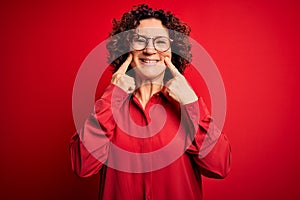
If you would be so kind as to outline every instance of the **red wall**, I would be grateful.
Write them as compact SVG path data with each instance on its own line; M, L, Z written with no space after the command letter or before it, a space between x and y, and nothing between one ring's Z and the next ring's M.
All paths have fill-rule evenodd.
M192 27L192 37L203 45L218 66L223 78L227 94L227 115L224 130L231 142L233 155L231 174L224 180L203 179L204 195L206 200L300 199L299 182L300 177L299 144L300 138L299 117L299 81L300 63L299 59L300 31L299 3L295 1L225 1L157 0L149 5L171 10ZM69 139L75 131L72 115L72 90L77 71L87 54L97 45L104 40L111 29L111 21L113 17L119 18L123 12L129 10L131 6L143 1L113 0L104 5L98 1L18 1L0 1L0 51L1 130L0 199L97 199L98 177L83 179L77 178L71 171L68 149Z

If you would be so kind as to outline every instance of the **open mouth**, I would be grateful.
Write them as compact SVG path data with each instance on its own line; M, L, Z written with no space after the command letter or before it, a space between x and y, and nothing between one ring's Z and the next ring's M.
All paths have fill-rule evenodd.
M140 61L145 64L155 64L159 62L161 60L157 59L152 59L140 58Z

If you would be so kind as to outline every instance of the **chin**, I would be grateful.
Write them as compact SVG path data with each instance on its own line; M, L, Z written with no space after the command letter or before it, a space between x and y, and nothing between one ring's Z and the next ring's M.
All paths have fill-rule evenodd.
M166 68L166 66L161 64L156 64L158 63L150 65L151 64L145 65L141 65L134 68L135 70L136 76L137 76L142 80L156 80L163 79Z

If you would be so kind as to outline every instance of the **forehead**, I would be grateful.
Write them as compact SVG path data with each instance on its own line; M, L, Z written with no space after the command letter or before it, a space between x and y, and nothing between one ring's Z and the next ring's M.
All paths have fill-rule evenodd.
M160 20L153 18L148 18L150 19L145 19L141 20L139 25L136 29L136 32L141 35L148 36L146 37L164 36L168 36L168 30L165 28Z

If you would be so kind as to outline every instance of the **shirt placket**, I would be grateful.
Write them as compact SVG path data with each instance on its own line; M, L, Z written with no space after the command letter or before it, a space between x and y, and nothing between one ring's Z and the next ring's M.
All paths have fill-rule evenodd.
M141 113L145 120L147 125L149 124L151 120L149 115L149 111L152 105L159 103L159 98L160 94L159 93L155 93L150 99L145 108L144 110L142 107L142 106L136 97L135 96L134 100L136 104L139 108L141 112ZM153 180L153 175L152 170L150 170L150 171L143 174L144 180L143 179L144 191L144 199L147 200L153 200L153 192L152 188ZM150 150L147 152L152 152L152 139L151 137L146 139L149 140L149 147L146 149ZM151 164L151 168L150 169L152 169L153 163L151 156L147 162L147 164Z
M148 200L152 200L153 198L153 192L152 188L153 180L153 175L152 170L151 170L150 171L144 174L145 180L145 199ZM150 99L147 105L146 106L145 110L145 114L147 122L147 124L149 124L151 119L150 119L149 115L149 111L151 107L152 106L156 103L157 103L158 94L154 94ZM150 145L149 146L149 152L152 152L152 138L149 138ZM148 158L150 159L149 164L151 165L151 169L153 168L152 165L153 164L152 157Z

